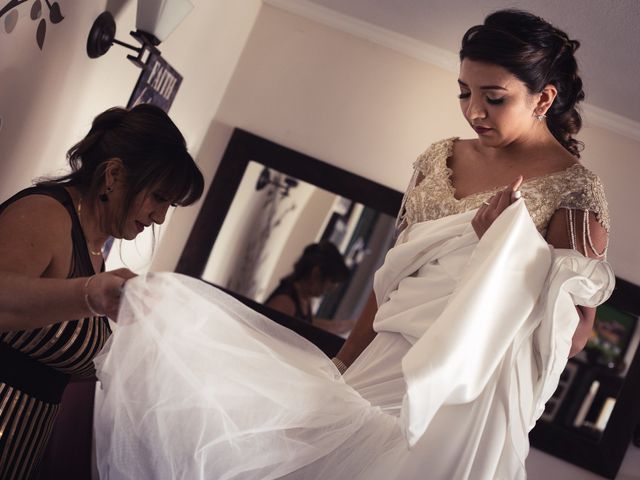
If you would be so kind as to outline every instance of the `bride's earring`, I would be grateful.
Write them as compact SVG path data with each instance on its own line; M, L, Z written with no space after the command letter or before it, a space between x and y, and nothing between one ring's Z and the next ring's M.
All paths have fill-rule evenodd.
M536 120L540 122L544 121L546 118L546 114L542 113L542 114L533 112L535 113L533 115Z

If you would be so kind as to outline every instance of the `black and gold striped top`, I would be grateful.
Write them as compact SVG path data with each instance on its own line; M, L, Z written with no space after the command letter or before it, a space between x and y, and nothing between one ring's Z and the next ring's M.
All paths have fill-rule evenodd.
M102 348L111 332L106 317L92 317L79 320L65 321L33 330L5 332L0 333L0 479L29 479L36 475L59 408L60 398L69 378L89 377L94 374L93 358ZM67 279L95 274L80 223L71 198L65 189L59 186L38 186L21 191L0 206L0 214L11 203L25 196L34 194L47 195L59 201L68 211L72 221L72 256Z

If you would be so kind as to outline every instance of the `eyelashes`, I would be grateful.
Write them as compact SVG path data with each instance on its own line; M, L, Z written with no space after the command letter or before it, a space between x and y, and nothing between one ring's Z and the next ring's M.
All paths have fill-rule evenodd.
M504 103L504 98L493 99L488 97L486 97L487 104L488 103L492 105L500 105ZM471 94L467 92L468 93L460 93L457 97L461 100L467 99L469 98Z
M155 200L159 203L162 203L169 202L169 200L160 194L156 193L153 193L153 196ZM170 206L172 207L176 207L177 205L178 204L174 202L170 202Z

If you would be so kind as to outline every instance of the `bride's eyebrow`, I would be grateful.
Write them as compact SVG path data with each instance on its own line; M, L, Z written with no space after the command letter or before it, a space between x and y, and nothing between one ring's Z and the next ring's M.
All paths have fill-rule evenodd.
M487 85L485 86L481 86L480 89L483 90L499 90L506 91L508 90L504 87L497 85ZM458 80L458 84L463 87L468 88L470 87L466 84L466 83L459 79Z

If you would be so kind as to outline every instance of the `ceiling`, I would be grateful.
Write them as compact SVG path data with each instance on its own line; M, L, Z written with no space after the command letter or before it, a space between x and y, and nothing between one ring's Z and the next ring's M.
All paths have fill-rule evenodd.
M640 90L637 83L640 78L640 0L480 0L476 1L466 0L302 0L334 11L457 54L461 37L470 26L480 24L489 12L502 8L511 7L525 9L542 17L581 42L577 55L585 86L586 100L589 104L640 123Z

